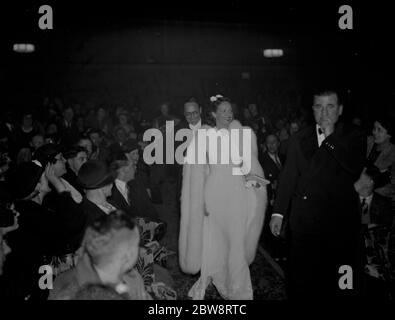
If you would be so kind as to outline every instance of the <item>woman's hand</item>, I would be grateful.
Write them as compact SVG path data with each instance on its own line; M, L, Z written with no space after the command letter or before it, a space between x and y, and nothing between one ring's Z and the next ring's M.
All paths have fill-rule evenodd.
M60 193L67 190L63 183L57 175L56 177L54 166L53 164L48 163L45 169L45 175L49 182L54 186L58 193Z

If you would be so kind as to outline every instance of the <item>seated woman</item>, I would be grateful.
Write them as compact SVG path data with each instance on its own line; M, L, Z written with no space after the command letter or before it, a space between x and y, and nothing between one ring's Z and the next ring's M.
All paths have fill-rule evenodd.
M12 250L6 266L7 278L9 281L8 293L9 297L24 299L29 296L33 299L38 298L43 298L47 292L40 290L37 284L40 276L38 272L40 266L45 264L44 256L53 255L59 251L59 243L57 240L59 236L59 231L61 226L55 223L56 214L42 205L44 197L50 192L48 181L50 180L54 170L53 165L48 164L46 168L41 167L32 162L21 163L10 174L7 181L7 185L15 200L15 210L20 213L18 220L19 227L15 232L11 233L8 240Z
M366 167L377 167L383 175L388 176L388 183L384 186L374 191L384 196L389 197L395 200L395 147L394 143L395 125L395 120L383 115L375 118L377 119L374 123L373 136L368 138Z
M126 161L116 161L111 168L117 171L109 170L105 163L98 161L90 160L82 165L78 175L81 184L85 190L86 194L81 203L83 214L87 219L86 226L90 225L97 219L104 217L114 210L123 210L131 217L138 215L133 206L128 208L133 201L125 198L127 195L127 182L135 175L131 171L133 164ZM167 270L158 264L167 252L166 249L159 245L157 241L159 232L152 230L151 226L160 228L160 224L155 221L142 218L137 218L137 223L141 231L139 260L137 266L140 273L144 278L144 282L149 290L153 289L158 283L162 282L172 287L173 282L171 277Z

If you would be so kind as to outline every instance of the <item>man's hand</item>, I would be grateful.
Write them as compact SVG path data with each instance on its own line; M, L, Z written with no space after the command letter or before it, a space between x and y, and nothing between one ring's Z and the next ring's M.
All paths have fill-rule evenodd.
M270 229L273 235L277 237L280 235L280 231L281 231L283 217L277 216L272 216L271 219L270 224L269 222Z
M325 137L327 137L334 132L334 130L335 124L331 121L329 119L325 119L322 123L321 125L321 129L323 130Z

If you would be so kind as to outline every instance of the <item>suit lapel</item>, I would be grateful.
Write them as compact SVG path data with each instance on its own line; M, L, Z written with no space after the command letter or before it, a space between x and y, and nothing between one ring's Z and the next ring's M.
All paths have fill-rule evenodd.
M315 126L310 126L306 131L303 137L301 137L300 146L303 154L308 162L312 161L311 160L318 150L319 146L318 147L318 142L317 135L315 131Z

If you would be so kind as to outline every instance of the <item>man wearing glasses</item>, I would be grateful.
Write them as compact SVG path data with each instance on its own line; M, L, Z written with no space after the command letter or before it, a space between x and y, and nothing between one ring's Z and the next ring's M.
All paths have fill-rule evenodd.
M175 128L175 135L179 129L190 129L194 132L201 128L202 124L202 120L201 113L202 115L202 110L195 98L191 98L185 102L184 107L184 114L185 120L181 121ZM177 186L176 193L178 208L180 204L181 188L182 184L182 166L175 161L175 163L177 174ZM175 150L177 150L178 146L185 142L186 138L182 141L175 141Z

